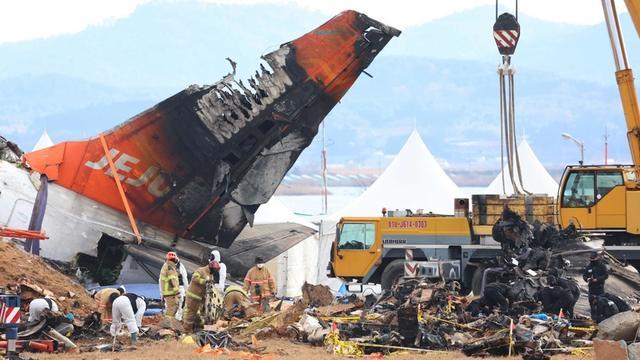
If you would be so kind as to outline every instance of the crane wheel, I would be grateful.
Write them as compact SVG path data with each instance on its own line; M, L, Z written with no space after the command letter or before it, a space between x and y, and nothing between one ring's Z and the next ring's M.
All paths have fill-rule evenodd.
M405 270L404 265L405 259L396 259L387 265L384 270L381 277L381 286L383 290L389 290L396 284L401 280L404 275Z

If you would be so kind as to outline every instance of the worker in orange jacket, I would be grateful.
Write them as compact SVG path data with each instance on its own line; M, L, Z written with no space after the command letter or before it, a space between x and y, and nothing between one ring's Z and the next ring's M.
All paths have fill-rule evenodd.
M115 294L122 295L125 291L124 286L119 288L103 288L99 290L92 295L96 303L96 305L101 316L101 322L105 324L111 323L112 319L112 312L111 305L109 302L109 298L111 294Z
M262 257L256 257L255 262L255 266L248 271L244 279L244 290L249 293L252 301L256 302L260 302L262 311L269 311L269 301L276 291L274 279L267 268L265 267L265 263Z

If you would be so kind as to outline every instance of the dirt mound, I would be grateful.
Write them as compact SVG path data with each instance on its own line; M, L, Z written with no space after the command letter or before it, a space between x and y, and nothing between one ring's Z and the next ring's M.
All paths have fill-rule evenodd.
M329 287L322 285L313 285L305 282L302 288L303 302L307 305L316 306L314 307L326 306L330 305L334 301L334 297Z
M0 287L15 288L19 286L21 290L21 296L23 303L23 310L27 309L27 304L34 298L42 297L48 295L54 297L62 312L71 312L78 316L83 316L94 311L94 301L82 286L70 278L54 269L40 258L27 253L10 242L0 240Z

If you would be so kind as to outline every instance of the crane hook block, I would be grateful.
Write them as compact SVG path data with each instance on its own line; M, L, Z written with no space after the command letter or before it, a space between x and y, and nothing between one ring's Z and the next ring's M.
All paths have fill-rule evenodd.
M515 51L520 34L520 26L515 16L509 13L502 13L497 19L493 27L493 35L497 45L499 53L502 55L512 55Z

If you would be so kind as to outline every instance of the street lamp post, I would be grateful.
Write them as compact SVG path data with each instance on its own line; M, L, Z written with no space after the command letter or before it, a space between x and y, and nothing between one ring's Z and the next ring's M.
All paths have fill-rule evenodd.
M584 143L578 140L574 137L571 135L567 133L563 133L562 136L564 139L573 141L580 149L580 158L581 160L579 161L580 165L584 165Z

